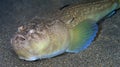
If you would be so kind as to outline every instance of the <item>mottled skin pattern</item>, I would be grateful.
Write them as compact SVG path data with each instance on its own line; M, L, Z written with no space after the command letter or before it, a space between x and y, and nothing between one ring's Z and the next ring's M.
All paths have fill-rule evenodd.
M84 4L79 4L71 6L66 7L56 14L56 17L52 17L55 19L43 18L39 18L39 17L32 19L34 20L29 21L30 23L26 25L24 25L18 28L18 30L14 36L11 40L11 43L15 51L18 55L20 59L29 60L27 61L32 61L38 59L48 58L56 56L64 52L68 52L66 51L68 48L72 48L71 44L71 42L76 42L73 44L76 44L75 46L77 46L77 43L76 41L83 40L84 42L84 37L86 37L89 35L81 35L86 32L87 32L87 29L85 29L86 30L82 33L77 30L81 30L82 31L83 29L79 29L79 25L83 28L84 28L84 26L88 28L91 28L90 24L86 24L90 22L88 20L87 23L83 24L85 26L80 25L80 23L82 23L87 20L92 19L93 23L94 24L108 14L114 10L119 8L120 0L119 2L116 0L117 1L111 0L103 0L105 1L101 1ZM79 36L83 36L83 39L80 39ZM73 40L73 41L70 40L74 39ZM81 45L84 46L84 44ZM94 38L93 36L92 39ZM71 47L69 47L70 45ZM95 33L96 35L96 32ZM80 33L82 34L79 34ZM74 35L71 35L72 34Z
M113 1L113 2L110 0L105 1L107 0L101 0L101 1L85 4L78 4L80 5L77 4L67 7L66 8L62 10L61 15L62 16L61 19L67 26L71 28L75 26L79 23L87 19L93 19L97 21L104 17L105 16L110 12L114 10L114 9L118 9L117 8L115 4L114 0ZM118 3L116 0L116 5Z

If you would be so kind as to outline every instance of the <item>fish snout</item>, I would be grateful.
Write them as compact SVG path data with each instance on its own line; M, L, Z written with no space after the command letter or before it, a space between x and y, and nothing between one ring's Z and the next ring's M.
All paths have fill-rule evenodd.
M28 42L26 38L22 35L18 34L16 34L11 40L11 44L13 48L15 51L16 52L25 48L25 46L28 46Z
M11 40L11 44L13 44L19 41L23 42L24 41L26 40L24 36L19 34L15 35Z

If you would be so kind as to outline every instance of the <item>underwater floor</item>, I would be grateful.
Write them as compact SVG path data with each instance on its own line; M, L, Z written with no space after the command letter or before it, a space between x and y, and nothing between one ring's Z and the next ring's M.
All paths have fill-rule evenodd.
M88 0L4 0L0 0L0 67L119 67L120 63L120 10L119 10L112 16L111 17L101 21L102 22L100 25L101 28L99 33L97 37L93 43L89 46L89 48L77 54L71 54L69 53L65 54L49 59L40 60L33 62L29 62L22 60L18 59L17 55L15 53L12 48L10 43L10 39L14 34L18 27L19 26L27 22L23 22L26 21L36 16L45 17L50 17L56 10L65 5L73 3L79 3L77 2L83 3L87 2ZM89 1L93 1L95 0L90 0Z

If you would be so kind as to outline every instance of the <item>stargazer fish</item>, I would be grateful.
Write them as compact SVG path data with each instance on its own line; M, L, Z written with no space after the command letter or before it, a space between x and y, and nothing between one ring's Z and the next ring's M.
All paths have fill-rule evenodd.
M77 53L87 48L94 39L98 31L98 27L97 22L106 16L111 16L115 11L115 10L120 8L120 0L100 0L102 1L93 2L82 4L78 4L69 6L64 8L57 12L57 14L52 19L50 18L42 18L38 17L33 19L28 23L30 24L24 25L19 27L18 30L11 40L11 43L16 53L19 57L21 59L23 59L29 61L33 61L39 59L50 58L61 54L65 52Z

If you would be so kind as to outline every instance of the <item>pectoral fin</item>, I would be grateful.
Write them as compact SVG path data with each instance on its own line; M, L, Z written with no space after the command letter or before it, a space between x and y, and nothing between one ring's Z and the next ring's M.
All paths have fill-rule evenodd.
M95 24L96 21L91 20L87 20L85 21L80 23L75 27L72 29L70 29L71 42L70 43L69 48L65 51L68 52L77 53L81 51L82 50L86 49L94 39L98 30L98 27L96 23Z

